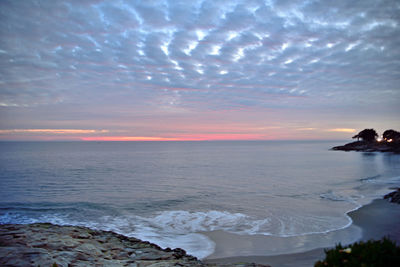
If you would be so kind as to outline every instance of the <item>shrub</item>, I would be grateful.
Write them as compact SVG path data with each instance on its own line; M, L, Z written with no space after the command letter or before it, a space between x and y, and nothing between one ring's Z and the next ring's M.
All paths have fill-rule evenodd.
M375 241L371 240L366 242L357 242L344 248L340 243L333 249L325 250L326 258L322 261L315 262L315 267L354 267L358 266L367 267L376 267L380 266L384 267L395 266L400 266L400 247L395 245L396 243L387 238L383 238L383 240Z

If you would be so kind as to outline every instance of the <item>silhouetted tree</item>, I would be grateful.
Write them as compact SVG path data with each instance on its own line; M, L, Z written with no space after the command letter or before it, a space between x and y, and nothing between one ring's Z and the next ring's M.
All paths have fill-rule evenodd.
M394 130L390 129L391 130L386 130L383 134L383 139L386 141L392 140L390 141L394 142L400 142L400 132L398 132Z
M378 136L377 132L373 129L364 129L356 135L351 138L357 138L358 141L360 138L364 141L368 142L372 142L375 141Z

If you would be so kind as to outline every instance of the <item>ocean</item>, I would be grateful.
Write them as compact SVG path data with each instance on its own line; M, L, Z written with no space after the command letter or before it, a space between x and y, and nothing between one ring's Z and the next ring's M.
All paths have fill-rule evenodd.
M388 153L371 153L331 151L331 147L345 143L338 141L211 141L207 142L0 142L0 224L47 222L62 225L76 225L112 231L150 241L164 247L179 247L200 258L205 258L213 253L217 245L206 233L218 231L243 236L262 236L294 238L328 234L351 226L352 220L347 214L381 197L393 187L400 187L400 155ZM297 251L301 251L303 244L296 244ZM287 253L293 252L289 247Z

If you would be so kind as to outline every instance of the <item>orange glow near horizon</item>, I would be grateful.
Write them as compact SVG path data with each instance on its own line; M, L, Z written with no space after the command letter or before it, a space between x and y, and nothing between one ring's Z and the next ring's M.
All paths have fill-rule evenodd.
M305 128L274 126L234 125L206 125L200 124L198 125L188 125L184 126L178 125L175 129L184 129L184 133L174 132L174 129L166 129L164 133L157 131L159 135L155 136L147 135L146 131L139 131L142 133L137 136L129 134L130 130L114 130L116 131L101 129L97 130L93 129L50 129L46 128L40 129L6 129L0 130L0 140L30 141L130 141L211 141L258 140L310 140L329 139L334 135L329 133L343 134L356 132L356 129L342 128L336 128L332 129L326 128L317 128L311 127ZM150 134L154 130L147 130Z
M135 136L107 136L85 137L81 137L81 141L207 141L228 140L226 141L233 140L265 140L270 139L262 135L248 134L201 134L197 135L187 135L176 137L157 137Z
M131 136L97 136L95 137L82 137L81 140L84 141L179 141L179 139L177 138L173 138L155 137L151 137Z
M348 133L352 133L356 132L356 129L346 128L337 128L333 129L329 129L328 131L333 132L339 132Z

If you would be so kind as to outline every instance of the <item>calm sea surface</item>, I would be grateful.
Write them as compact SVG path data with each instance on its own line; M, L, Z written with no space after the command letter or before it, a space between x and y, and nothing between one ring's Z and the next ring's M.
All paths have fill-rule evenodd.
M246 235L294 236L328 232L350 226L351 220L346 213L370 202L388 192L390 187L400 186L400 155L389 154L330 151L331 147L343 142L257 142L236 142L0 142L0 224L43 222L89 226L93 228L110 230L154 242L164 247L181 247L199 257L205 257L213 252L214 245L202 232L221 230Z

